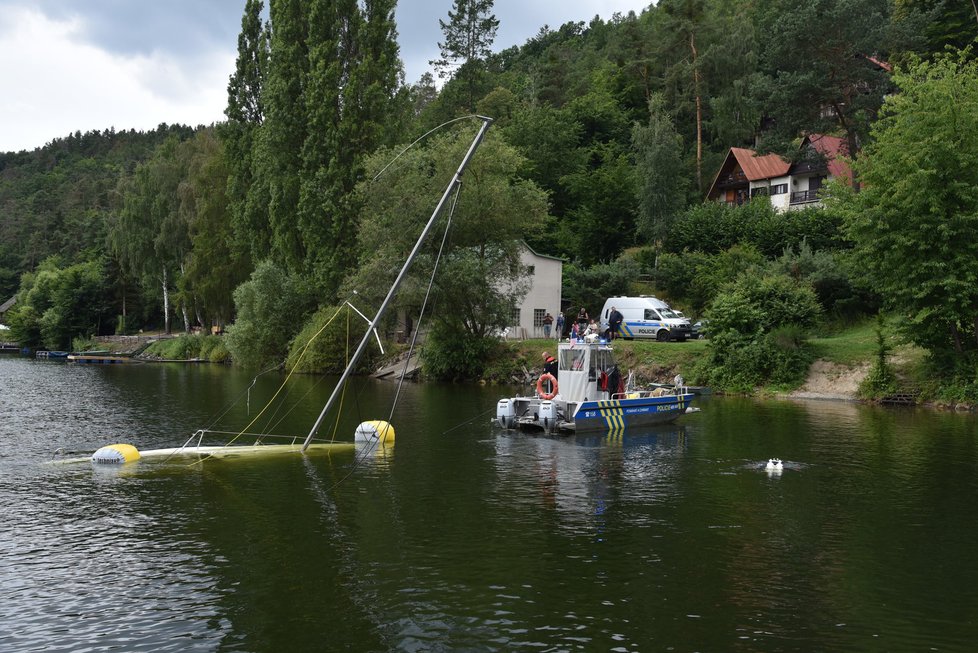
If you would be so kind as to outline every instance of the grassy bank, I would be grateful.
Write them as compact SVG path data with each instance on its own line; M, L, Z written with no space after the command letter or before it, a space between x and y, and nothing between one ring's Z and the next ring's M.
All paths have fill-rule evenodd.
M641 383L658 382L670 382L677 373L686 374L688 382L693 380L687 375L694 363L706 354L707 340L668 343L634 340L616 340L614 344L615 356L621 371L626 374L630 371L635 373L636 380ZM555 353L555 342L546 338L520 341L507 341L502 344L500 356L491 362L484 376L485 381L491 383L510 383L523 380L527 376L535 379L541 371L543 352Z
M758 395L783 394L801 390L813 395L823 394L833 396L844 395L856 398L858 382L869 369L875 358L877 346L874 322L834 328L808 340L816 360L807 379L793 387L761 387L754 390ZM631 341L619 340L614 343L616 358L623 373L634 372L637 383L670 382L677 373L683 374L689 384L703 384L702 380L696 378L695 369L709 353L709 340L665 343L635 340ZM536 378L542 367L542 352L553 352L555 342L540 339L502 343L500 356L492 361L483 379L489 383L512 383ZM928 383L922 371L924 351L908 345L896 345L888 359L899 380L900 391L919 393L921 400L936 400L933 383ZM848 384L839 383L842 376L850 380ZM721 393L723 388L713 388Z

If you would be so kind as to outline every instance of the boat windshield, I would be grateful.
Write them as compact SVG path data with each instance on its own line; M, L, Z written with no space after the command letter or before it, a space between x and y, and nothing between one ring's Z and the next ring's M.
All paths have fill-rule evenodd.
M582 371L585 358L585 348L572 348L570 349L564 349L559 352L559 369L573 371Z

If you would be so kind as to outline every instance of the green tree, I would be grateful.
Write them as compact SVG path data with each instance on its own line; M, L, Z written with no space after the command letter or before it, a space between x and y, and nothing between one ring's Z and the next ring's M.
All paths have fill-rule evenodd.
M228 104L225 110L227 121L221 125L219 133L224 144L228 174L227 191L237 250L259 259L269 253L268 209L267 188L263 179L256 177L256 157L258 153L258 136L265 114L262 96L269 63L270 35L269 27L261 18L264 3L260 0L246 0L238 42L238 51L235 71L231 76L228 86Z
M266 260L259 264L248 281L241 284L233 293L238 318L227 330L227 347L236 363L248 368L256 368L284 361L289 349L289 344L314 306L314 295L303 280Z
M662 0L657 7L665 15L666 25L665 32L671 36L671 42L667 39L666 44L676 58L673 74L689 78L687 89L692 98L694 106L696 178L696 187L702 191L703 131L704 85L700 51L704 46L702 32L705 31L708 16L706 0Z
M171 328L171 298L184 258L190 250L190 238L188 226L180 210L179 188L185 177L185 168L180 159L177 138L169 138L157 151L151 160L139 166L132 178L121 181L122 206L110 227L109 241L112 251L122 265L125 272L140 280L145 288L155 287L160 293L164 318L164 328L168 334Z
M28 274L23 277L18 303L10 316L11 336L23 345L31 347L42 346L58 350L70 349L73 338L98 334L109 309L108 292L103 267L105 262L100 259L60 268L58 258L51 258L42 263L35 274Z
M461 82L467 91L467 107L470 112L475 110L477 81L484 65L485 58L489 56L499 23L492 11L495 0L455 0L448 14L448 22L439 19L439 24L444 36L444 41L439 43L440 58L429 62L436 67L440 78L453 77Z
M507 324L513 308L526 291L524 266L520 262L520 238L541 227L546 215L546 196L533 184L517 176L525 161L490 131L466 171L460 194L444 210L440 225L445 226L451 215L451 230L439 259L442 237L437 228L423 248L397 296L395 307L415 313L424 303L430 278L438 265L429 305L435 308L429 315L445 346L455 342L457 352L481 350L481 343ZM356 275L348 282L374 305L379 304L411 249L471 141L472 131L466 129L435 137L426 148L412 148L378 180L360 185L364 206L358 242L360 257ZM452 376L461 368L471 369L472 361L447 354L439 375ZM392 156L383 150L369 160L368 171L378 171Z
M685 205L688 180L681 172L683 168L683 143L664 107L664 98L659 94L654 94L649 102L649 120L646 126L635 125L632 134L632 144L636 154L637 165L639 210L637 224L639 234L653 243L658 252L671 224Z
M973 237L978 227L978 85L978 62L969 61L969 51L937 58L934 62L916 61L893 76L900 92L888 97L880 120L873 126L873 139L854 166L865 184L859 193L835 186L828 206L841 212L867 277L889 307L909 316L904 325L912 341L930 351L940 366L972 374L978 357L978 241Z
M335 292L341 279L352 264L358 209L353 200L353 190L363 174L363 158L386 140L397 125L402 100L397 97L401 74L394 20L394 0L376 0L362 4L354 0L282 0L271 5L272 36L270 66L262 97L266 113L255 157L268 184L268 211L271 228L271 249L274 259L288 270L308 277L327 297Z
M276 261L290 270L300 270L305 259L305 252L300 233L295 224L301 182L302 152L308 129L305 94L309 67L307 2L303 0L278 0L269 6L272 30L268 71L261 95L265 114L256 154L257 175L267 186L267 210L271 236L270 248Z
M248 256L233 245L232 223L228 198L225 189L229 187L225 152L213 129L204 129L182 146L187 150L185 179L179 186L180 212L189 231L190 247L183 260L181 278L187 294L184 304L194 306L197 323L203 326L224 325L232 319L234 309L232 295L234 288L247 278L250 268Z
M891 3L887 0L816 0L801 4L780 0L763 0L757 5L758 33L763 35L759 65L763 75L758 78L755 91L771 121L771 128L765 137L771 147L787 152L799 134L805 132L827 133L840 130L845 136L850 156L858 157L860 145L868 139L870 124L875 118L885 96L892 88L885 62L881 65L880 60L893 46L888 41ZM816 25L832 25L832 29L812 29Z

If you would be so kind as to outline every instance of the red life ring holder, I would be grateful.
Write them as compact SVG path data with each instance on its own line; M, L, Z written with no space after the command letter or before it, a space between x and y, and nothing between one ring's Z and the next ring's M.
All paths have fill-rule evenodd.
M539 397L545 400L551 400L558 394L558 387L557 380L551 373L544 373L539 377L536 388L537 393ZM548 393L544 392L543 385L545 380L550 380L552 389L552 392Z

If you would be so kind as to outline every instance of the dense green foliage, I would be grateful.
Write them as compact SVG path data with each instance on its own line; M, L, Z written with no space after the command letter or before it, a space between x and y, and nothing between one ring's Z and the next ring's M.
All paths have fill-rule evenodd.
M184 334L177 337L161 339L150 344L142 353L147 356L167 360L201 360L218 363L229 362L230 356L223 338L215 335Z
M297 373L330 373L339 374L346 368L357 346L366 334L368 323L347 306L337 307L320 308L296 336L290 344L286 362L286 368ZM372 337L354 372L362 372L371 370L379 352L376 340Z
M792 385L803 379L812 358L810 349L806 343L806 334L820 319L821 309L813 291L808 285L799 283L784 275L745 273L718 294L708 314L710 321L710 354L707 367L697 372L710 383L725 390L749 391L762 383Z
M234 292L234 299L237 310L237 319L228 329L226 337L228 348L235 362L249 368L256 368L283 361L294 335L302 329L306 318L315 307L312 293L303 280L295 275L290 275L270 261L265 261L259 265L249 280L240 285Z
M104 260L98 259L60 268L57 257L48 258L34 273L26 274L22 282L18 303L8 317L11 337L24 346L61 350L69 349L73 338L80 334L89 335L97 334L107 301L107 286L104 273Z
M901 326L911 340L931 353L938 370L973 380L978 362L978 242L974 237L978 226L978 66L964 54L943 56L932 62L919 61L893 76L901 92L888 98L883 116L873 127L874 138L855 167L866 185L859 194L838 189L831 204L845 217L849 235L854 239L868 279L889 307L908 317Z
M520 259L520 238L540 228L546 216L546 200L539 188L517 175L525 161L516 151L490 132L466 171L462 192L449 198L436 226L418 251L418 258L398 293L393 307L414 315L427 303L427 316L441 333L464 333L477 340L487 338L507 325L514 308L526 293L525 270ZM376 180L364 183L360 189L364 206L359 237L360 267L349 277L349 291L357 290L371 305L379 305L416 242L475 135L471 124L454 132L435 137L424 147L410 150ZM379 170L390 158L390 153L382 152L368 162L371 170ZM427 347L438 347L437 340L429 342Z
M875 312L880 302L913 314L906 331L943 366L974 374L973 226L974 74L970 51L959 60L934 58L946 45L965 46L978 32L978 24L961 4L912 0L819 0L802 6L782 0L662 0L642 12L544 28L522 46L489 52L497 27L492 0L455 0L442 27L441 88L430 75L405 85L395 38L394 0L271 0L266 23L262 0L246 0L224 123L213 128L167 127L148 133L76 133L30 152L0 154L0 302L17 292L20 303L8 318L27 343L69 343L72 337L169 325L173 314L184 330L236 321L228 341L237 361L251 365L279 361L316 306L341 306L344 293L358 289L368 313L376 308L464 150L465 136L443 135L409 151L377 182L367 181L420 133L475 111L497 120L467 175L431 297L435 312L428 368L448 376L467 376L526 286L515 243L522 238L537 252L565 258L564 299L596 312L606 298L650 281L653 291L698 316L712 311L728 316L745 291L723 288L737 278L784 279L809 291L826 316L849 318ZM701 201L730 146L769 149L794 158L800 135L816 131L846 138L863 193L838 189L838 207L776 213L765 200L734 208ZM787 345L800 339L794 317L781 315L788 333L772 323L762 337L742 341L756 371L733 380L742 385L762 373L786 379ZM422 306L439 245L430 242L394 308L410 316Z

